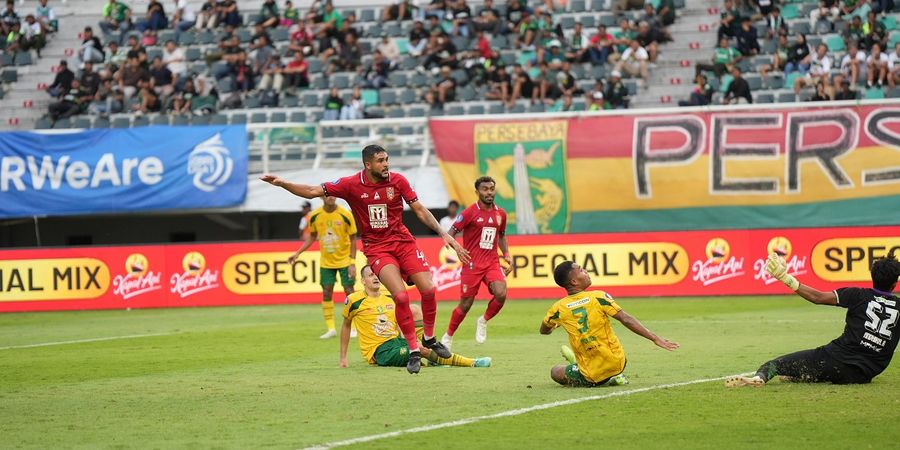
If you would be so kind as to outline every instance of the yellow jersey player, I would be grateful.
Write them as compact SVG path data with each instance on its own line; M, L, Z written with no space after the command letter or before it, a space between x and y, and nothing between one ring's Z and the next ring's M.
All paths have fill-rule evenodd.
M638 320L621 309L610 294L600 290L587 290L591 285L591 277L587 271L570 261L565 261L554 268L554 281L569 294L553 304L549 310L540 327L540 334L550 334L558 326L562 325L568 334L571 347L563 346L562 353L570 364L554 366L551 370L551 379L562 385L587 387L623 385L629 383L623 374L626 364L625 353L609 321L609 317L615 318L633 332L650 340L660 347L670 351L677 349L680 345L657 336L641 324Z
M389 295L381 291L382 284L369 265L365 265L359 272L364 289L351 295L346 299L343 314L344 319L340 338L340 367L348 367L347 353L350 337L351 326L355 326L358 331L358 342L362 356L369 364L392 367L406 367L410 356L408 344L400 332L395 315L395 303ZM490 367L492 358L486 357L472 359L454 353L448 358L442 358L426 347L421 347L422 356L434 364L468 367ZM422 312L418 305L410 305L417 335L421 338L422 331Z
M333 290L339 274L346 295L353 293L355 281L356 238L357 230L354 218L350 212L338 206L335 197L324 196L323 206L314 210L307 216L309 233L305 235L304 244L287 261L293 265L299 256L312 245L314 239L320 242L320 282L323 292L322 311L327 330L320 338L325 339L336 337L334 318Z

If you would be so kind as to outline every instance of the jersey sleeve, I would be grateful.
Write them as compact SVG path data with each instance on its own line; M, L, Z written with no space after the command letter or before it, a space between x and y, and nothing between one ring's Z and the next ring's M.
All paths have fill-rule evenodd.
M594 291L594 297L598 302L602 311L608 316L613 316L619 312L621 308L610 294L604 291Z
M866 300L863 294L867 291L863 289L854 287L837 288L834 292L837 297L837 306L845 308L851 308Z
M457 217L452 224L451 227L457 231L457 233L461 233L466 226L470 221L470 213L468 209L465 209L457 215Z
M508 220L505 210L501 210L501 215L502 219L503 219L498 231L500 236L505 236L506 228Z
M321 185L324 191L326 196L329 196L346 199L351 193L351 182L355 176L350 176L346 177L340 178L330 182L324 183Z
M407 204L412 204L418 200L417 194L412 187L409 182L407 178L399 174L395 174L398 178L397 187L401 195Z
M558 304L554 302L554 305L548 310L543 322L544 325L549 328L553 328L558 325L559 315L560 315L559 310Z
M342 314L344 318L352 321L356 314L360 305L365 298L365 295L363 291L359 291L361 292L356 292L346 297L344 303L344 308Z

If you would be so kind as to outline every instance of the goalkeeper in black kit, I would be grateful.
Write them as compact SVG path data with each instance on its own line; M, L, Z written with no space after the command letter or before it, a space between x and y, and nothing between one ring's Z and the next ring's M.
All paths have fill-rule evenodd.
M823 292L802 284L793 276L788 273L783 259L775 253L769 255L766 269L772 276L785 284L803 298L815 304L837 306L847 309L844 332L841 336L824 346L785 355L764 363L752 377L738 376L727 378L725 385L729 387L748 386L763 386L775 376L785 376L795 381L816 382L828 382L836 384L855 384L868 383L888 367L900 339L900 328L896 327L898 320L899 299L893 292L900 276L900 262L896 261L893 251L885 258L875 260L871 266L872 288L844 287L831 292Z

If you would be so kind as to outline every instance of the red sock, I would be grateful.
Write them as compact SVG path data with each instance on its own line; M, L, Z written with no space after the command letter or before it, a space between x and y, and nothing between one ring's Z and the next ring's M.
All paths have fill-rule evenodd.
M394 301L396 305L395 312L396 318L404 337L408 344L410 351L417 351L419 348L415 330L415 326L409 304L409 295L405 292L400 292L394 296Z
M467 312L462 309L461 307L457 306L453 311L451 317L448 327L447 332L448 335L453 336L461 323L465 319Z
M483 317L487 321L494 317L502 308L504 304L499 302L492 298L489 303Z
M434 337L434 330L437 306L435 296L435 291L432 287L430 291L421 292L421 304L423 313L424 333L424 337Z

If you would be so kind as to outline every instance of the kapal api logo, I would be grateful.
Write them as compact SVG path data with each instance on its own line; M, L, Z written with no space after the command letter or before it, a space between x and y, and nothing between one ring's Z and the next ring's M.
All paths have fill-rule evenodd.
M754 279L763 281L767 286L779 280L774 278L766 271L767 255L774 252L784 259L787 267L787 273L796 276L807 274L807 256L799 257L793 254L793 250L791 242L785 237L781 236L776 236L768 242L765 256L754 261Z
M206 192L212 192L227 182L232 174L233 162L228 149L224 144L221 138L222 134L218 133L211 138L198 144L190 153L187 168L188 174L193 176L193 183L196 188Z
M205 258L200 252L188 252L184 257L182 261L183 272L173 274L170 279L170 291L184 298L197 293L216 288L219 286L219 270L213 271L207 268Z
M701 282L704 286L708 286L729 279L744 275L744 258L731 256L730 244L725 239L719 238L714 238L709 241L706 246L706 260L697 260L692 264L693 280Z
M441 247L438 258L440 262L440 268L433 265L429 267L437 291L442 291L460 285L462 265L456 253L453 249L446 247Z
M135 253L128 256L125 263L125 275L118 275L113 279L112 284L114 288L113 294L119 296L124 300L150 292L158 290L162 288L161 279L162 273L150 270L149 262L145 255L139 253Z

